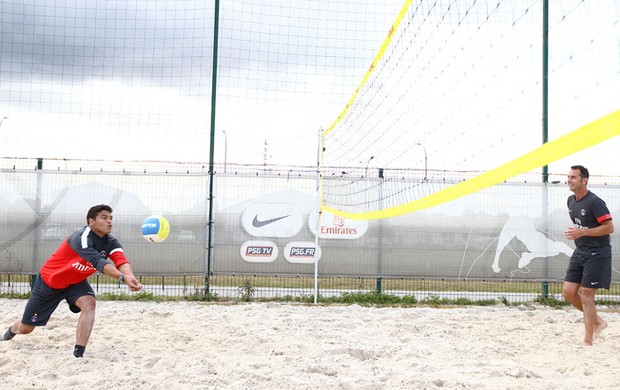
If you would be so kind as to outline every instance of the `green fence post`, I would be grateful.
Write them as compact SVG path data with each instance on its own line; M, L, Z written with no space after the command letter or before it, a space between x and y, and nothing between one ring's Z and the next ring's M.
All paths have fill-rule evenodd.
M541 293L543 298L548 298L549 294L549 283L548 281L544 281L542 282L541 291L542 289Z

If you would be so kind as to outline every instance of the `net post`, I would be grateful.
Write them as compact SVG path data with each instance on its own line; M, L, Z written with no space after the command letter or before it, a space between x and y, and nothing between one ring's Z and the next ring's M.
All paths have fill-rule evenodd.
M322 130L320 127L318 130L317 157L316 184L317 202L317 213L316 230L315 239L314 262L314 304L318 304L318 263L319 259L318 257L320 222L322 213L321 206L321 194L322 190L321 171L321 165L323 146Z

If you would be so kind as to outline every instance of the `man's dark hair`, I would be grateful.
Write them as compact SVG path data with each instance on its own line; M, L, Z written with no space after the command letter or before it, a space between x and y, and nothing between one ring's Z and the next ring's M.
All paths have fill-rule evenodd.
M103 204L99 204L101 205L96 205L91 207L88 212L87 215L87 224L90 218L91 219L96 219L97 215L101 212L103 211L107 211L112 214L112 209L110 206Z
M589 173L588 169L581 165L573 165L575 166L571 166L571 170L579 170L582 178L589 178Z

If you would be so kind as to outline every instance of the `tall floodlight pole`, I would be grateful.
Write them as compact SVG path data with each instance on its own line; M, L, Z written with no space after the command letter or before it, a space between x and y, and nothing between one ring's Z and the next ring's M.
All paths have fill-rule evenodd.
M227 170L227 153L228 145L227 138L227 134L226 130L222 130L225 140L224 151L224 171L226 174Z
M0 129L2 125L2 124L4 120L9 119L7 118L9 117L5 116L1 118L0 119Z
M371 156L368 160L366 165L364 177L367 177L368 168L370 163L374 158L374 156Z
M415 145L421 146L424 152L424 179L422 180L426 181L427 179L427 172L428 168L427 163L427 151L424 145L418 142Z

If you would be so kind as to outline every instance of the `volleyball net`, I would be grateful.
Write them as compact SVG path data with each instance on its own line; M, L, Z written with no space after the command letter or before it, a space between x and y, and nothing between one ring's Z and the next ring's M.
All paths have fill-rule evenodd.
M322 134L321 181L321 203L323 210L349 218L374 219L393 217L447 202L563 159L573 154L609 140L620 133L620 71L620 11L615 1L578 2L571 1L554 4L548 10L549 46L544 46L543 3L507 0L499 1L428 2L407 0L402 8L361 82L335 121ZM446 171L469 171L467 180L449 180L442 174ZM543 131L543 116L549 113L549 128ZM543 77L548 77L548 90L543 92Z

